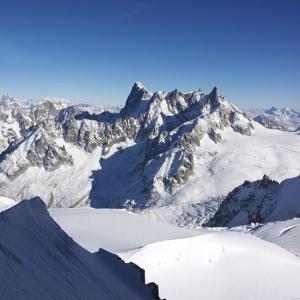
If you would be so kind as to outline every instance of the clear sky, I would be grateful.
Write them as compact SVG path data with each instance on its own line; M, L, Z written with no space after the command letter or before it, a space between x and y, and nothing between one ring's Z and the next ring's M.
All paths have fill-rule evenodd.
M56 96L65 97L75 101L109 104L123 104L134 81L140 81L152 91L161 90L168 91L177 88L185 92L199 88L207 92L214 86L218 87L220 93L239 106L245 108L270 105L281 106L300 107L300 0L206 0L141 0L99 1L85 0L0 0L0 91L17 97L38 99L47 96Z

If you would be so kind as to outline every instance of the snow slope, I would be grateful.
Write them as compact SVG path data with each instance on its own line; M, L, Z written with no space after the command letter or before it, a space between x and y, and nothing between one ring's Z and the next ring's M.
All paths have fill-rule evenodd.
M259 300L268 300L297 299L300 295L300 260L289 252L271 243L266 242L244 233L228 232L218 232L185 239L166 241L151 244L139 250L126 259L132 261L146 269L146 280L154 280L159 284L161 296L171 300L180 300L185 299L196 300L200 299L221 300Z
M27 201L24 201L0 214L0 299L7 299L82 299L86 300L91 299L155 299L149 288L145 286L142 280L142 275L134 266L126 264L116 256L104 250L92 254L74 242L50 217L42 200L37 197Z
M285 180L280 184L280 189L276 199L277 204L272 214L268 217L267 221L284 220L289 219L295 217L300 217L300 175L297 177Z
M300 294L299 285L299 260L291 254L275 245L256 238L258 237L274 243L296 254L299 254L300 240L299 219L282 222L269 223L261 226L247 226L230 229L237 232L230 232L225 228L200 229L196 230L184 229L158 222L144 215L137 215L124 210L108 209L79 208L74 209L51 209L50 214L78 243L91 251L96 251L100 246L118 254L127 261L132 261L138 264L146 270L146 280L157 280L160 287L160 295L170 300L177 299L274 299L294 299Z
M15 205L16 204L18 203L13 200L12 199L0 196L0 212L5 210Z
M300 257L300 218L296 218L284 221L271 222L264 224L258 226L251 230L250 232L254 235L260 238L274 243L288 250L296 255Z
M117 253L124 252L139 248L151 243L160 241L194 236L202 233L201 229L197 231L180 228L152 220L144 216L137 215L122 209L103 209L83 208L69 209L64 207L59 209L50 209L49 212L55 221L77 242L82 246L92 252L94 252L101 248Z

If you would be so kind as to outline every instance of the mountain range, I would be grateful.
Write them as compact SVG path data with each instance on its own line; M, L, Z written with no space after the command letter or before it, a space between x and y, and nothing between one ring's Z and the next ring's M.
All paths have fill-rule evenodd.
M218 93L216 87L209 93L198 90L186 94L176 90L167 93L160 91L153 93L147 90L140 82L136 82L133 86L124 106L121 110L85 105L74 105L67 101L58 99L48 99L35 103L17 100L6 95L2 96L0 103L1 115L0 194L18 201L36 196L42 197L48 207L76 207L90 205L96 208L128 208L169 222L192 227L199 226L210 218L230 191L247 180L253 181L261 178L265 174L275 180L281 181L299 174L300 136L294 133L268 129L259 124Z
M298 109L284 108L280 108L272 107L268 109L258 109L246 110L249 115L256 121L260 123L264 126L268 128L277 129L287 131L295 131L300 132L300 110Z

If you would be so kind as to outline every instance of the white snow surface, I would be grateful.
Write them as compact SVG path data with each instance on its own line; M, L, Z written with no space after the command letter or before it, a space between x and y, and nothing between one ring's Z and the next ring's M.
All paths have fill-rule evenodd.
M288 250L296 255L300 257L300 218L295 218L288 220L284 221L270 222L260 226L256 227L250 231L252 234L260 238L274 243Z
M146 281L154 280L159 284L161 296L171 300L192 299L226 299L230 300L237 299L241 300L246 299L296 299L300 294L300 260L289 252L271 243L266 242L244 233L230 232L216 232L195 237L177 240L159 242L146 246L126 259L134 262L146 270Z
M134 214L122 209L108 209L76 208L72 209L66 208L54 209L49 210L50 214L59 225L76 241L82 246L92 252L96 252L100 248L117 253L133 250L154 242L165 240L189 237L201 234L201 231L190 230L177 227L150 219L144 216Z
M230 232L225 228L202 229L198 230L184 229L158 222L141 215L136 215L125 210L109 209L75 208L77 209L51 209L50 214L74 240L91 251L97 251L100 246L117 254L127 261L132 261L146 270L146 281L155 280L159 285L161 297L165 297L169 300L186 299L228 299L232 300L249 299L294 299L300 296L300 261L294 254L299 254L299 219L290 220L285 222L276 222L253 228L247 227L233 228ZM274 243L266 242L256 237L258 237ZM289 249L292 253L283 249Z
M17 204L17 202L12 199L5 197L0 196L0 212L5 210Z

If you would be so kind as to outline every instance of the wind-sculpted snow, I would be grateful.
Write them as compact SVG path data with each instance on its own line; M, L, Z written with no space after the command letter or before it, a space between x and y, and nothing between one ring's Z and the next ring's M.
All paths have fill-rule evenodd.
M31 197L35 195L41 196L49 207L77 207L89 204L95 207L117 208L124 207L150 214L173 223L195 227L199 226L213 214L221 201L232 189L246 180L257 180L265 174L279 181L300 174L300 135L267 129L254 121L218 93L215 87L208 95L200 90L182 94L178 89L167 93L161 91L153 93L148 91L139 81L132 88L125 105L120 111L105 111L100 113L92 108L75 105L62 101L54 102L48 99L31 106L20 105L12 99L6 96L3 106L3 112L9 116L9 122L14 122L14 134L8 132L8 121L3 121L4 148L0 156L0 194L18 200Z
M50 217L42 200L38 198L26 200L0 214L0 299L9 299L90 299L159 299L155 285L146 286L143 281L143 270L138 270L137 266L126 264L116 256L101 249L96 253L90 253L72 240Z
M280 221L289 219L300 216L300 176L286 180L279 184L278 182L271 180L265 175L262 180L258 180L254 182L245 181L242 185L234 189L221 204L214 216L205 224L209 226L228 226L230 227L255 223L263 223L269 221Z

